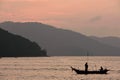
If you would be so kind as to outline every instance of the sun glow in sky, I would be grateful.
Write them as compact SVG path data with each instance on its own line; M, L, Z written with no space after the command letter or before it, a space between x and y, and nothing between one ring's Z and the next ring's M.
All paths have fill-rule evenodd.
M87 35L106 36L119 36L120 38L120 0L0 0L0 22L7 21L18 21L22 22L27 21L34 21L41 22L56 26L56 27L68 29L73 30L78 32L83 33Z

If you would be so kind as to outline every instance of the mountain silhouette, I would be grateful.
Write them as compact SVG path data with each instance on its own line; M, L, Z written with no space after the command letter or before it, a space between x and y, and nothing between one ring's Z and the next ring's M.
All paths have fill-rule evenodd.
M0 27L5 29L15 34L17 34L25 37L31 40L36 42L40 45L46 49L47 49L48 55L53 56L68 56L87 55L87 52L89 52L89 55L93 55L96 56L101 55L99 56L116 55L114 56L120 55L120 48L114 47L100 42L91 38L80 33L79 33L69 30L62 29L53 27L53 26L48 25L36 22L13 22L10 21L6 22L0 23Z
M120 38L118 37L102 37L90 36L91 38L100 42L111 46L120 48Z
M32 42L29 40L20 36L9 33L9 32L2 29L0 29L0 57L34 57L38 56L36 57L41 56L47 56L46 51L41 49L35 42Z

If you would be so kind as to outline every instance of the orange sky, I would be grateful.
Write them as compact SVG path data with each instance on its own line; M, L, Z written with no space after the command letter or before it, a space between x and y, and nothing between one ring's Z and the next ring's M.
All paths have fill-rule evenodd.
M106 35L113 36L120 36L120 0L0 0L0 21L34 21L41 22L57 26L57 27L62 28L68 29L83 33L87 35L108 36Z

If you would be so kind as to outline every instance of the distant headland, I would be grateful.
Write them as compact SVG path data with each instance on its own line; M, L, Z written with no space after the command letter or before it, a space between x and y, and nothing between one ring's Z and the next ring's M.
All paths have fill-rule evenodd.
M74 31L57 28L53 26L37 22L16 22L8 21L0 23L0 28L4 29L14 34L16 34L24 37L28 39L30 39L29 40L25 40L21 39L21 37L14 36L15 37L14 39L9 38L7 41L4 41L5 39L4 40L3 38L4 43L10 43L5 45L9 45L9 46L6 48L4 48L6 51L8 47L9 52L8 50L9 53L11 50L16 53L17 51L18 53L16 54L24 53L32 55L43 55L47 55L42 53L45 51L42 51L40 47L37 46L40 45L41 46L47 50L47 53L48 55L53 56L86 56L88 51L90 56L119 56L120 54L120 46L119 48L120 43L120 39L117 39L117 43L116 44L116 39L111 41L112 40L108 38L103 40L104 39L98 39L88 36L85 35ZM17 47L10 47L10 45L17 46ZM2 37L5 37L5 35L3 34L4 36ZM39 43L37 45L36 43ZM2 44L1 47L3 47ZM7 32L7 34L6 37L8 34ZM35 41L33 42L30 41ZM118 46L115 45L117 44ZM19 48L18 46L19 45ZM40 53L41 51L41 54Z

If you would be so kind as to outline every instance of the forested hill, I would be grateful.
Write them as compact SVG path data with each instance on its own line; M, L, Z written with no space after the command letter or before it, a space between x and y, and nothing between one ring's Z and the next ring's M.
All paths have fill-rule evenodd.
M34 57L38 56L36 57L41 56L47 56L46 51L42 49L41 50L41 46L40 48L35 42L32 42L29 40L20 36L12 34L13 33L9 33L9 32L4 30L0 28L0 57Z

